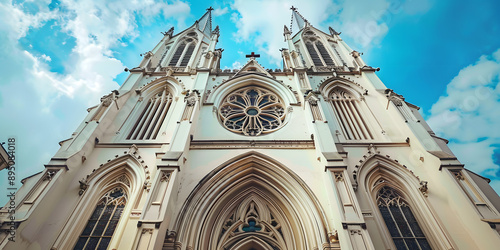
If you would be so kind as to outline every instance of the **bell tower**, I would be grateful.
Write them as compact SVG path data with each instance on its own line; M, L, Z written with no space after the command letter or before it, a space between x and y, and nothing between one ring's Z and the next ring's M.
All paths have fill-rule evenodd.
M143 60L137 68L142 68L150 72L162 72L166 71L183 72L190 72L197 68L204 68L214 70L219 66L220 52L216 53L215 47L219 34L219 30L218 26L212 29L212 14L213 8L209 8L206 13L191 26L178 34L174 35L174 27L170 28L167 32L162 33L164 36L158 44L150 51L143 54Z

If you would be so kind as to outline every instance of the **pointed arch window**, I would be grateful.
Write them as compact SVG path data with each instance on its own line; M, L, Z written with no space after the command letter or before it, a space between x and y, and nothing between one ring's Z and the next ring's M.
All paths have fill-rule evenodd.
M241 204L240 207L229 214L227 214L221 229L220 230L219 240L217 249L244 249L240 246L252 246L251 241L247 241L253 238L259 240L261 248L243 248L246 249L286 249L286 237L282 230L287 230L274 215L274 211L271 210L270 207L261 201L252 201L247 204Z
M107 249L122 213L127 201L127 197L126 193L122 187L116 187L102 196L92 214L78 240L74 248L75 250L84 249Z
M165 87L163 90L148 100L146 105L128 135L126 139L135 140L143 140L156 139L159 132L160 128L172 102L172 94L168 92L168 91Z
M347 140L370 140L374 139L373 135L368 126L365 117L363 117L361 110L360 101L354 95L347 91L342 88L336 88L331 91L329 96L333 106L333 109L340 127L344 135Z
M170 60L169 66L178 66L183 67L187 66L196 46L196 40L192 39L193 38L188 38L179 45L176 50L172 57L171 62Z
M169 64L169 66L176 66L177 64L177 63L182 55L184 50L186 46L186 42L185 44L184 42L180 44L174 54Z
M324 46L321 41L319 41L313 42L309 41L306 43L306 47L310 55L314 65L322 67L323 66L335 66L335 65L330 55L327 50Z
M407 201L394 189L388 186L384 186L377 192L377 205L395 245L398 250L407 250L419 249L423 250L432 249L418 223Z

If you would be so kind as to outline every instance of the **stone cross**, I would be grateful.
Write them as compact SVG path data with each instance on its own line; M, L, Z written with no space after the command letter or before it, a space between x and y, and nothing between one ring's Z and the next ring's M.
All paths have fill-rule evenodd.
M246 58L250 58L251 60L255 60L256 56L257 58L261 56L259 54L255 54L255 52L251 52L251 54L247 55L246 54Z

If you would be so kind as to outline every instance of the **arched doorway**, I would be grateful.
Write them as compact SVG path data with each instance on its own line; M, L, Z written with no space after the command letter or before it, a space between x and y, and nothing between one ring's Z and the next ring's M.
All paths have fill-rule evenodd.
M176 221L177 235L177 241L188 248L201 249L307 249L321 248L322 244L327 242L327 223L319 203L305 183L294 173L285 167L263 155L255 152L250 152L227 162L206 175L192 192L184 204L179 216Z

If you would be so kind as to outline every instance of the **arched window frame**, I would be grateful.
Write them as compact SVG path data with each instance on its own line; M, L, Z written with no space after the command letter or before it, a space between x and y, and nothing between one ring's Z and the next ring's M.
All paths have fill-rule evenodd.
M413 213L429 243L433 249L455 249L457 248L447 233L444 226L435 215L436 213L427 199L429 199L419 190L420 184L420 180L406 167L393 160L387 156L383 156L378 153L376 148L370 148L371 153L362 157L367 158L357 169L357 174L354 185L359 186L358 191L359 199L366 200L374 219L378 229L373 229L379 232L386 249L395 249L395 245L377 206L376 199L378 190L384 186L389 186L399 192L405 199L409 203Z
M91 217L96 211L98 206L103 200L109 194L119 189L123 191L123 195L117 199L118 204L115 204L114 209L111 214L106 223L105 227L109 227L109 223L115 218L115 213L117 208L122 204L124 205L120 215L117 220L118 222L114 229L110 237L105 236L105 232L107 232L107 228L104 229L101 236L90 236L93 231L99 226L97 224L100 220L100 215L105 211L101 211L99 215L99 221L96 221L96 225L90 227L93 229L88 233L89 237L87 238L99 238L98 242L96 247L100 247L103 239L110 238L105 248L109 247L110 241L115 235L118 224L123 223L121 218L127 217L124 214L125 207L129 204L128 198L130 191L130 187L126 184L130 185L130 181L124 174L117 178L115 183L112 183L106 187L102 193L103 193L94 205L94 209L92 209L91 215L87 220L80 235L73 248L75 249L79 243L80 239L85 238L84 232L88 227L92 218ZM90 243L88 239L84 244L81 249L85 249L84 247ZM110 205L106 204L105 203L104 209ZM119 181L120 178L125 180Z
M363 95L354 89L341 83L337 82L327 88L325 99L329 102L331 110L339 131L345 141L371 141L377 139L381 139L377 134L377 132L380 128L371 124L378 122L365 102Z
M188 66L190 61L195 60L196 54L196 50L198 43L197 35L195 31L188 33L188 36L179 41L177 45L173 51L172 55L167 66L174 67L184 67ZM189 34L195 33L193 36Z
M115 181L122 176L126 176L130 185L127 189L128 200L121 217L118 223L108 248L117 247L117 245L122 239L121 237L129 220L130 215L133 210L138 208L147 191L144 187L145 181L150 178L144 170L144 166L133 156L136 151L131 148L131 151L123 156L117 158L105 164L97 169L85 178L88 185L82 194L73 212L70 217L66 222L56 241L52 248L63 249L73 249L75 246L82 232L101 197L107 193L111 189L120 185L126 187L121 183ZM75 190L75 195L78 195L78 190Z
M336 66L333 58L329 51L329 49L319 40L314 40L310 39L312 40L307 40L305 43L306 48L309 54L312 64L313 65L317 67L331 67ZM314 52L317 57L320 61L315 60L311 52Z
M121 135L116 139L131 141L156 140L162 137L168 123L171 118L173 112L171 111L175 108L176 98L180 89L175 87L179 84L170 77L164 77L156 80L136 90L138 94L137 99L130 98L135 102L135 105L130 112L119 131ZM149 125L145 127L146 132L151 127L151 131L156 131L156 137L153 138L153 132L150 137L142 137L134 136L134 134L140 134L145 122L148 121L148 115L151 114L149 121ZM159 99L164 101L155 106L154 99L159 97L159 93L161 95ZM165 97L163 97L163 92L167 93ZM135 133L137 129L139 129L139 133ZM161 104L163 105L163 109L161 111ZM153 122L150 121L155 121L153 129ZM145 118L144 122L140 121Z
M177 228L177 241L191 245L197 249L219 249L208 246L216 241L199 241L200 237L218 237L218 234L211 233L224 224L225 217L220 215L225 211L232 211L232 209L225 209L231 206L241 204L243 200L250 201L256 199L245 199L254 194L263 201L267 201L269 206L275 207L274 211L279 211L276 218L289 229L283 231L287 244L287 249L307 249L318 246L327 241L327 233L324 229L331 228L318 201L308 186L293 172L278 162L258 152L251 151L228 160L205 176L187 198L172 228ZM284 216L278 219L278 214L282 214ZM280 190L284 192L276 192L272 190ZM248 241L243 241L245 247ZM194 227L190 225L199 225L199 227ZM226 183L231 185L220 185Z
M335 57L332 54L330 46L325 46L325 44L328 45L328 42L322 40L320 36L315 32L309 28L307 28L303 31L302 36L304 43L303 43L305 51L307 51L309 59L313 66L318 67L335 67L340 63L335 61Z
M406 245L409 250L417 249L416 248L408 246L406 240L415 240L421 249L431 249L430 244L424 231L421 227L418 219L416 218L413 206L405 196L401 189L389 184L382 177L376 188L375 204L378 209L378 215L382 220L386 230L393 242L396 249L403 249L399 246ZM399 197L389 202L398 202L397 207L401 213L400 223L401 222L408 227L409 231L408 232L413 236L404 236L404 232L400 230L398 221L393 212L388 209L389 215L391 217L390 222L395 224L392 226L388 225L386 220L382 214L381 207L385 205L389 208L388 204L382 204L382 202L386 202L384 198L381 197L381 191L389 190ZM390 233L391 229L396 231L401 236L394 236ZM405 215L402 206L408 207L407 213ZM413 218L416 223L416 227L414 224L410 223ZM419 231L425 236L416 235ZM403 240L398 244L396 244L396 240Z
M155 140L160 132L162 125L167 115L173 100L173 97L166 87L164 89L156 93L151 97L144 101L143 107L141 108L141 112L138 112L139 116L134 116L135 120L130 122L133 124L128 133L126 140Z

